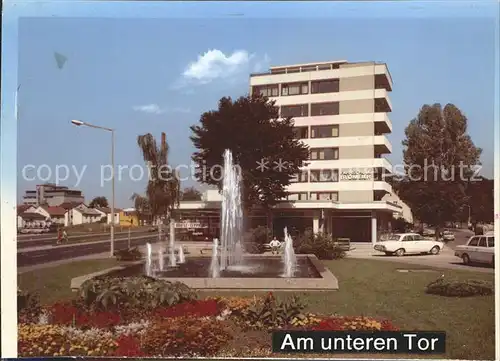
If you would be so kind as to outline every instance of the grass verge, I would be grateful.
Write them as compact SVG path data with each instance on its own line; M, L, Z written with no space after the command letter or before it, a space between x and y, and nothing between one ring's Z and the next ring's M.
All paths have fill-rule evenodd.
M60 300L65 300L74 297L74 293L70 290L70 283L72 278L99 271L104 269L113 267L118 264L116 260L112 259L96 259L92 260L85 260L32 271L23 273L18 275L18 287L23 290L27 291L36 292L40 295L40 300L42 304L48 304Z

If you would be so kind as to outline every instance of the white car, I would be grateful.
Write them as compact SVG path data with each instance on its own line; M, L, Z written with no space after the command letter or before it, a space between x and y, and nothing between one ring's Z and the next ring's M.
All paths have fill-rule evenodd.
M451 232L447 230L442 232L442 239L445 241L454 241L455 239L455 235Z
M376 251L384 252L387 255L391 255L402 256L406 254L420 254L424 253L428 254L437 255L443 247L443 243L429 238L426 238L416 233L400 233L391 235L384 240L378 242L373 246Z
M464 264L477 263L494 265L494 237L493 233L487 233L486 235L482 235L472 236L468 241L466 245L461 245L456 247L455 256L461 258Z

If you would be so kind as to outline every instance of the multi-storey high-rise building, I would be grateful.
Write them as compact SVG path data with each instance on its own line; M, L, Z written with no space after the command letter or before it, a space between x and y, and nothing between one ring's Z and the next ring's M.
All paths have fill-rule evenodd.
M388 94L392 91L392 80L386 64L371 62L350 63L346 61L325 62L271 67L269 72L250 75L250 92L262 94L275 101L280 110L280 117L293 117L297 135L310 149L310 160L288 188L289 197L276 207L273 224L277 231L284 226L301 228L310 227L315 231L324 231L336 237L346 237L354 241L377 241L379 231L389 228L393 214L402 210L397 204L383 200L393 192L390 184L385 181L385 176L391 173L393 165L383 156L390 153L392 148L387 136L392 130L392 124L388 116L392 109Z

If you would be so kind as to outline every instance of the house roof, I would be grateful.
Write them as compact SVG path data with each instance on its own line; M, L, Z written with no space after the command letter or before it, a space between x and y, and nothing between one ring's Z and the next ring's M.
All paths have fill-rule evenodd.
M109 207L97 207L93 208L95 209L106 214L111 214L111 208ZM114 209L115 213L118 213L122 211L121 209L117 208Z
M82 204L85 204L82 202L66 202L61 204L57 207L60 207L66 210L66 211L74 208Z
M88 208L84 209L75 208L75 210L83 214L84 215L99 216L102 214L96 210L92 208Z
M19 215L23 213L28 209L33 206L30 205L22 204L23 205L18 205L17 208L17 214Z
M60 206L42 206L43 209L48 212L50 216L64 216L66 212L66 209Z
M47 218L41 214L33 212L24 212L20 214L21 217L26 220L44 220Z

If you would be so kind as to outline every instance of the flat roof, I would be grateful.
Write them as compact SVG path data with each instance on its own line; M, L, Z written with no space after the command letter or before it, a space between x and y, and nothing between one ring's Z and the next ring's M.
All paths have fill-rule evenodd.
M302 67L316 66L332 64L344 63L348 63L348 61L346 60L338 60L334 61L319 62L309 63L293 64L287 65L275 66L271 66L270 68L271 70L275 70L287 68Z

